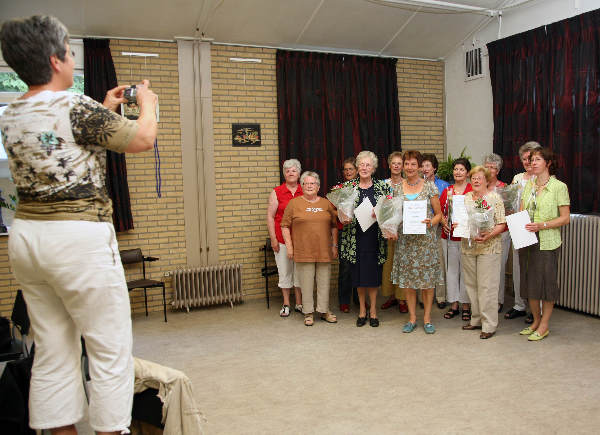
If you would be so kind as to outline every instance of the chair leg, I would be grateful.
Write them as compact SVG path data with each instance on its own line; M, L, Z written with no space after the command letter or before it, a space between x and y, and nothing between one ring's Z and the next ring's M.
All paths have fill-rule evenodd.
M266 276L265 279L265 288L266 296L267 308L270 309L269 291L268 286L268 276Z
M148 289L144 288L145 307L146 318L148 316L148 312L147 297L147 290Z
M164 318L165 324L167 321L166 302L165 287L164 282L162 285L163 300L163 304Z

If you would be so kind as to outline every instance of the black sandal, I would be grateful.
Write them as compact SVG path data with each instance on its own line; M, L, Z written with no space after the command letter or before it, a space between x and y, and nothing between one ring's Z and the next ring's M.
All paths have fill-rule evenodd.
M462 313L462 320L465 321L470 321L471 319L471 313L470 309L468 310L463 310Z
M460 314L460 310L458 308L456 309L450 308L444 315L443 317L446 319L451 319Z

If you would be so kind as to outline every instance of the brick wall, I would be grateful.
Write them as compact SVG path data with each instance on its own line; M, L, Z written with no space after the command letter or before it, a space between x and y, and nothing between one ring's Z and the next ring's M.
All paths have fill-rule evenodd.
M141 248L144 254L159 257L159 261L147 264L147 276L153 279L164 279L167 284L167 304L172 298L171 280L163 277L164 272L186 265L183 207L183 185L180 134L177 43L119 40L111 40L111 49L119 84L135 84L146 78L150 81L152 90L159 96L160 116L158 135L158 144L160 155L160 172L162 181L161 198L156 197L155 159L153 151L127 155L127 168L133 218L135 229L117 235L120 249ZM162 289L148 289L148 304L150 310L162 310ZM144 308L143 290L136 290L131 294L132 312L143 312ZM136 265L126 267L127 278L132 279L141 276L141 268ZM151 57L147 58L123 56L121 52L157 53L159 58Z

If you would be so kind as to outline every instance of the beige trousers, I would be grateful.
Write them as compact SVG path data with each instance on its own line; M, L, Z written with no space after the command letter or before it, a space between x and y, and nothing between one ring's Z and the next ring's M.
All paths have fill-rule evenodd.
M331 263L308 263L296 262L296 270L300 283L302 295L303 308L302 310L304 314L309 314L314 312L314 300L313 296L315 277L317 285L317 304L316 311L320 313L327 313L329 309L330 277L331 273Z
M467 255L463 253L461 256L462 272L464 279L467 292L471 302L471 306L472 316L470 324L476 326L482 325L482 332L495 332L498 324L498 288L500 275L501 259L502 254L491 254Z

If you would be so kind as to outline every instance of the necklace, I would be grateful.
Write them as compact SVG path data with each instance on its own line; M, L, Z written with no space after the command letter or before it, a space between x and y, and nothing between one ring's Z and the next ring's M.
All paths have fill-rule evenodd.
M536 185L538 189L540 189L544 187L548 184L550 178L549 178L542 184L540 184L538 183L539 179L539 177L535 182Z
M407 178L406 180L407 184L407 185L413 187L417 185L418 185L421 180L419 177L415 183L410 183Z

